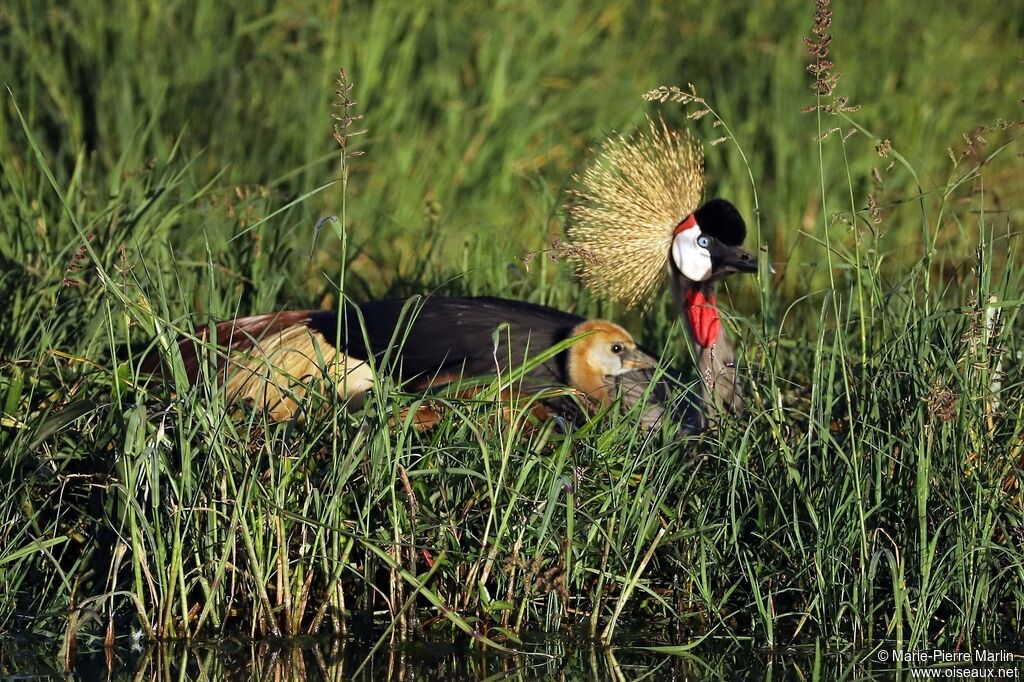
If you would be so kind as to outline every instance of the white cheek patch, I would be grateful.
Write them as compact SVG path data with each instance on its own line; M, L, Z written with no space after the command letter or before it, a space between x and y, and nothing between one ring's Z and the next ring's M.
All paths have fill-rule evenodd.
M696 226L677 233L672 243L671 252L674 263L686 278L695 282L703 282L712 275L712 267L711 256L708 250L698 245L697 240L701 233L700 228Z

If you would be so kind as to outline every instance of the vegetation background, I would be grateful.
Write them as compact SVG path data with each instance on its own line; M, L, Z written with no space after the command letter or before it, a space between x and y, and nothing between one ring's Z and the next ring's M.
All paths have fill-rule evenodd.
M677 644L708 634L774 645L820 637L831 646L900 642L960 643L1019 635L1024 597L1020 346L1022 167L1024 5L990 0L933 3L693 2L213 2L11 1L0 7L0 346L0 633L36 631L71 645L80 638L193 637L239 632L284 636L373 622L393 633L461 631L496 646L516 646L524 631L572 629L613 641L618 622L650 624L650 641ZM354 300L437 291L516 297L618 319L684 369L689 365L667 297L644 315L612 308L580 291L553 240L563 236L565 191L605 135L635 130L648 114L691 129L706 142L708 189L735 202L752 225L747 246L761 247L778 274L728 282L726 301L752 383L750 414L694 442L642 437L630 415L605 415L573 432L480 422L480 405L454 403L443 427L423 436L387 416L422 399L385 387L368 408L301 425L267 425L257 414L233 415L212 385L144 385L129 351L236 314L337 305L339 286ZM703 107L642 101L647 90L690 82L715 113L694 118ZM353 83L344 175L335 134L340 66ZM828 94L814 94L813 63L831 83Z

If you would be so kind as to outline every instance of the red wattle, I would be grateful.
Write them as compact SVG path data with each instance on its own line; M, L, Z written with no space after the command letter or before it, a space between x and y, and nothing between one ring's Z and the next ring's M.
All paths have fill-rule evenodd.
M710 347L717 339L720 332L721 324L714 295L706 296L701 289L691 289L687 295L687 314L692 332L697 343L704 348Z
M683 231L697 226L695 214L691 213L678 224L675 228L673 234L676 235Z

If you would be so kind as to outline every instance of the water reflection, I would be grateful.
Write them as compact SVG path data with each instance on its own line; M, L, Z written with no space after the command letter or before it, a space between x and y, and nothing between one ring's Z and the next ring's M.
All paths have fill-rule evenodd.
M457 643L385 643L374 652L374 642L310 640L284 645L232 641L198 645L164 644L141 648L76 653L67 679L178 682L197 680L253 680L257 681L318 680L337 682L344 680L456 681L467 680L667 680L680 682L694 680L911 680L910 670L896 670L868 656L857 657L823 653L814 647L780 653L733 646L703 646L696 652L668 654L634 647L604 648L591 643L548 639L525 644L520 654L508 655ZM0 645L0 679L63 676L64 664L59 647Z

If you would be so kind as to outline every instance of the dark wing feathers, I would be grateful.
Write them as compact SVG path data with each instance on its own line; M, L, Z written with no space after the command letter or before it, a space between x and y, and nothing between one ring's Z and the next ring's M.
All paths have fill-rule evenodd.
M369 349L361 333L355 308L347 308L345 316L348 326L347 351L358 358L372 353L378 362L384 362L402 379L430 382L435 375L452 375L477 376L506 370L519 365L529 356L535 355L568 337L573 327L584 320L580 317L554 309L532 304L493 298L455 298L425 297L421 299L394 300L370 302L359 306L369 343ZM564 356L545 362L533 375L545 380L563 383L567 380ZM495 332L504 322L510 326L497 334L498 345L495 349ZM394 345L398 352L387 353Z
M345 305L340 327L336 311L307 310L282 312L227 321L216 325L216 346L218 350L218 369L222 369L229 351L244 352L257 346L260 340L297 325L304 325L319 333L331 344L340 339L344 352L353 358L366 359L372 355L379 367L416 386L447 382L458 376L481 376L515 367L568 337L574 327L585 319L553 308L522 302L489 297L473 298L449 298L428 296ZM532 374L543 381L565 384L567 380L566 360L563 353L539 366ZM200 346L189 338L179 342L188 377L198 377L201 359ZM197 337L204 342L211 341L208 327L197 331ZM498 345L495 349L495 332L504 322L509 326L498 333Z

